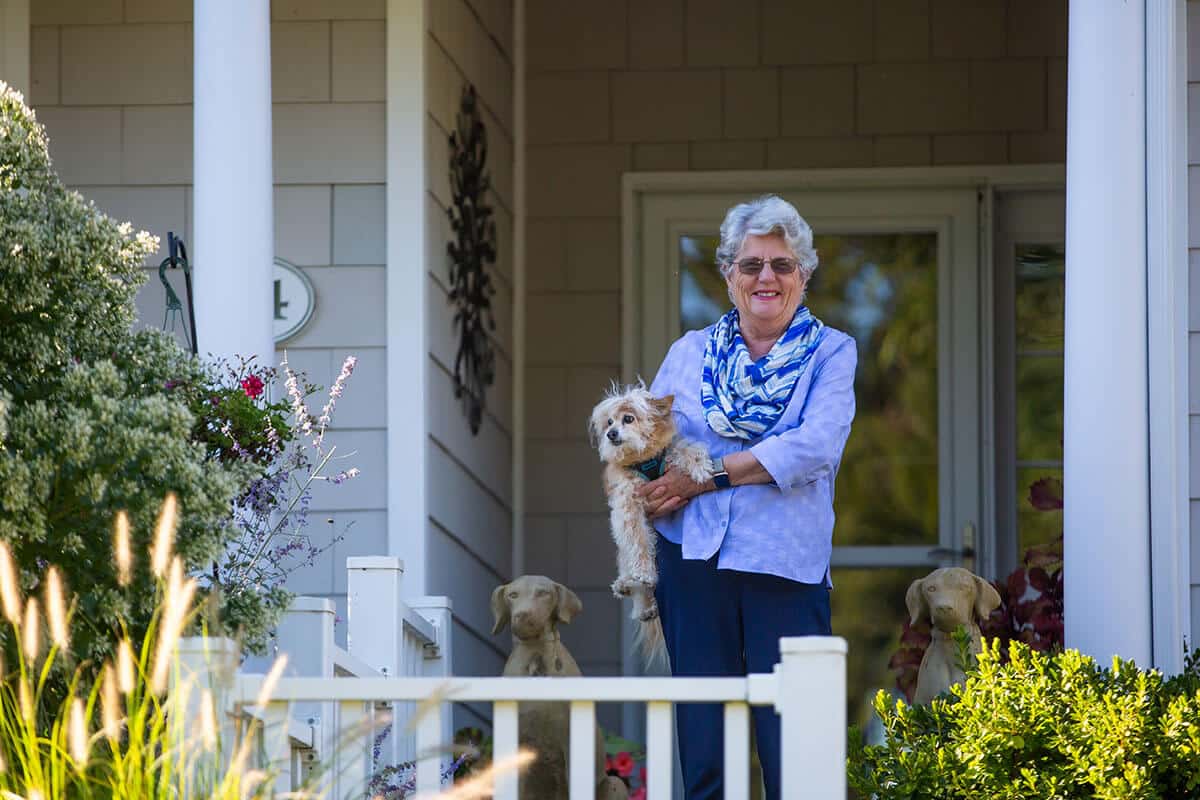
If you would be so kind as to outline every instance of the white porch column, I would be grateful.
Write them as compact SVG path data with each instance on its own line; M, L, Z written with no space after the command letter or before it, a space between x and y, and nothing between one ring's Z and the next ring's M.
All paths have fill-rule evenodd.
M199 353L257 355L260 363L273 366L272 275L274 257L272 131L269 0L196 0L194 6L194 234L190 255L193 261L197 336Z
M0 80L4 81L24 95L27 104L30 104L31 71L30 60L31 49L30 8L30 0L0 0Z
M1117 3L1071 0L1069 14L1066 252L1065 410L1064 431L1066 643L1107 663L1115 653L1148 666L1151 660L1151 611L1147 298L1145 67L1145 0Z

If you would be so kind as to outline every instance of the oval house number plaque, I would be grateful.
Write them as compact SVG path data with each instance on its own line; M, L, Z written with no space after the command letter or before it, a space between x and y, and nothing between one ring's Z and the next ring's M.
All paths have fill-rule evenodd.
M274 342L280 343L294 336L301 331L311 318L315 307L315 291L310 279L296 266L282 259L276 258L274 262L273 277L273 322Z

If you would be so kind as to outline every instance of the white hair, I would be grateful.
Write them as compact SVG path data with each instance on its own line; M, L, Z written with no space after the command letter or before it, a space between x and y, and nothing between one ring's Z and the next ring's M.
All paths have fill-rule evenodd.
M723 276L728 277L747 235L781 235L794 256L799 261L801 274L806 282L818 266L818 257L813 245L812 229L791 204L776 195L765 195L754 200L736 205L729 210L720 228L720 243L716 251L718 266Z

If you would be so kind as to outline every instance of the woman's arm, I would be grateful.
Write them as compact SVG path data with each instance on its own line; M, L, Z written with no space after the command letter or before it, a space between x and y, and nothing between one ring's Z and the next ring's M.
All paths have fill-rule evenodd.
M853 339L847 339L822 365L811 386L803 423L797 427L765 438L751 448L724 456L723 463L732 485L775 484L782 488L789 488L809 482L832 470L840 459L855 411L853 385L857 362L856 346ZM683 507L691 498L716 488L711 480L699 485L683 473L669 471L661 477L639 488L639 493L646 498L647 514L653 518L669 514Z
M740 455L752 455L774 484L784 489L806 484L833 471L840 461L855 412L854 381L857 363L856 341L848 337L822 365L810 388L802 423L797 427L766 437Z

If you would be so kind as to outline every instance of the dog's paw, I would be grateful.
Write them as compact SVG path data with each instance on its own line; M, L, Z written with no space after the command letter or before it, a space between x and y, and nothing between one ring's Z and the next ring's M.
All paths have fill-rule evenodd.
M657 574L638 573L631 577L631 584L636 584L638 588L653 592L657 585Z
M612 583L611 588L614 596L618 598L622 598L630 596L633 592L636 586L636 582L626 577L619 577Z

